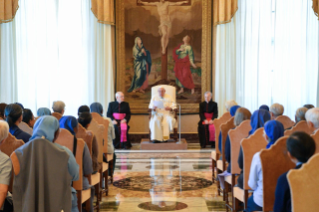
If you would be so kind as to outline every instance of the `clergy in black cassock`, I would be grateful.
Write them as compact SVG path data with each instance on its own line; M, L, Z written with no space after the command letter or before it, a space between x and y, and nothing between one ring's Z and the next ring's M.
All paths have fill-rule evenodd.
M110 102L108 107L107 116L108 117L112 120L114 126L116 137L113 141L114 146L116 149L123 148L127 149L132 147L132 146L129 139L128 132L130 127L128 125L129 122L131 117L131 113L129 103L125 102L124 101L124 94L121 92L117 92L116 95L116 101L112 102ZM126 135L122 135L121 132L123 132L123 130L121 126L126 123L127 126ZM123 116L124 117L119 117L119 116Z
M200 102L199 111L200 120L198 124L198 133L201 147L205 149L206 145L211 145L213 148L215 145L215 138L214 140L215 135L210 135L210 132L214 132L214 128L212 124L213 120L214 119L218 117L218 105L216 102L212 101L212 96L211 92L206 92L205 95L205 101L201 103Z

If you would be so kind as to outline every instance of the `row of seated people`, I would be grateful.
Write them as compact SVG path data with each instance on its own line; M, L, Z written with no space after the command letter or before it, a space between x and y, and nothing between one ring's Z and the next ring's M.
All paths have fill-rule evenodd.
M113 141L117 142L114 126L112 120L108 118L104 118L108 126L103 127L101 133L104 136L103 130L107 127L106 134L107 137L102 137L100 145L96 136L90 131L93 136L89 148L85 140L80 158L82 166L80 168L76 161L77 145L81 147L81 142L77 139L79 128L85 131L89 129L94 113L102 118L103 108L100 103L93 103L90 107L83 105L78 110L78 119L71 116L64 116L65 104L61 101L55 101L53 104L53 113L47 108L39 108L37 112L38 118L34 117L32 111L28 109L24 109L22 105L18 103L6 105L3 102L0 106L0 124L0 128L1 132L0 145L1 152L0 156L2 163L0 164L1 170L0 176L4 178L0 183L0 185L5 187L0 194L1 198L0 203L3 207L3 211L13 211L13 204L15 211L22 211L22 207L26 208L30 207L28 211L53 211L47 201L40 202L37 198L38 205L34 204L27 204L15 200L25 197L22 195L40 195L32 193L32 186L27 188L20 185L29 181L36 182L41 179L36 178L40 176L32 175L33 179L24 178L19 176L30 176L30 172L36 171L31 163L33 155L27 153L34 150L35 140L40 139L54 143L56 148L64 150L68 155L67 165L68 175L63 181L61 178L66 172L61 173L60 177L55 174L47 179L46 183L50 187L48 182L52 182L58 178L62 184L66 180L71 180L75 184L81 177L82 187L83 190L90 190L90 204L83 205L87 211L93 211L93 203L94 195L97 194L98 200L95 208L99 208L99 202L103 193L99 193L100 187L107 189L107 176L110 175L112 182L116 158L114 151ZM62 194L60 201L56 199L53 201L60 203L55 206L60 207L59 211L82 211L82 205L77 198L77 191L71 186L72 192L72 201L68 202L68 198L64 199ZM103 163L110 161L110 169L108 174L102 173L106 182L101 179L101 184L95 187L90 184L91 180L90 176L102 170L102 161L97 158L101 156ZM11 168L12 166L9 158L12 152L15 154L19 164L19 173L14 169L15 174L13 188L8 192L8 185L12 186ZM66 129L72 136L71 145L74 149L65 147L59 136L60 129ZM8 133L15 137L16 141L12 143L6 141ZM107 138L107 151L105 153L101 145ZM55 155L50 153L44 152L54 158L54 160L64 163L57 159L61 156ZM24 131L24 126L20 127L22 122L30 128ZM19 194L19 196L13 194L13 203L10 201L12 193ZM117 98L124 99L122 95L117 93ZM49 190L44 184L43 196L45 194L45 190ZM81 169L82 176L78 176ZM58 166L54 168L61 170ZM25 156L32 158L22 158ZM69 206L73 209L68 210ZM49 149L53 147L49 145ZM109 157L110 153L113 156ZM50 169L51 174L53 169ZM30 196L30 203L32 201ZM46 198L50 201L50 198Z
M248 198L245 192L244 205L245 211L291 211L291 201L290 190L287 178L287 167L281 176L274 178L276 182L278 181L276 191L273 192L276 197L273 203L273 208L264 210L264 199L263 194L271 189L262 186L265 185L263 174L262 163L261 156L262 149L273 149L272 146L285 135L291 135L289 138L285 136L285 144L283 152L288 152L286 158L292 159L285 162L295 164L297 170L314 155L316 150L316 145L314 139L308 134L315 133L319 127L319 108L315 108L311 105L306 105L296 110L295 123L283 116L284 109L282 105L276 103L270 107L263 105L251 115L248 109L238 106L234 100L226 102L226 107L229 112L225 113L220 119L226 118L221 125L216 118L212 123L218 128L215 133L218 138L216 143L217 149L212 153L213 169L213 181L217 179L218 187L222 186L223 195L227 205L234 211L239 211L238 199L236 196L237 187L243 190L247 190L248 185L253 194ZM248 164L248 174L245 170L245 151L243 151L243 140L252 139L255 135L258 144L249 143L248 147L255 151ZM233 198L232 205L229 205L228 195L228 191L232 192ZM225 171L215 178L214 170L216 166L218 173ZM216 152L220 152L220 158L216 158ZM236 154L238 158L232 158ZM218 160L216 164L213 159ZM246 172L248 177L244 178ZM231 141L232 134L234 140ZM249 157L247 152L246 159ZM295 132L300 130L304 132ZM234 183L237 178L237 184ZM290 168L294 167L290 164ZM234 171L238 169L240 172ZM231 184L231 189L228 188Z

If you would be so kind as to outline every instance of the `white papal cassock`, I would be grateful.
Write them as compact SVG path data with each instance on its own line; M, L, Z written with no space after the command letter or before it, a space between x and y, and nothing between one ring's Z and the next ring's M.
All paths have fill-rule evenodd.
M164 141L169 139L169 135L176 125L176 121L174 117L174 111L167 111L164 109L158 109L157 107L156 111L152 111L152 115L151 119L149 123L149 127L151 132L151 140L153 140ZM154 105L154 101L162 101L164 106L165 107L169 107L173 110L176 109L176 105L175 100L173 100L171 96L167 94L165 94L163 98L157 95L152 98L149 105L149 109L153 109Z

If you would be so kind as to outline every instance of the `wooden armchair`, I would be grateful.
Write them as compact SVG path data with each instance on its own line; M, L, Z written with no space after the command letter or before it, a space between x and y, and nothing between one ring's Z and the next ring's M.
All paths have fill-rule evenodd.
M315 134L311 134L311 136L314 140L316 144L316 149L315 154L318 154L319 152L319 130L317 130Z
M303 120L299 122L289 130L286 130L284 133L285 136L289 136L295 132L300 131L304 132L310 135L312 132L310 128L308 126L306 121Z
M170 95L175 101L176 104L176 88L175 86L165 85L156 85L158 86L153 86L151 90L151 99L155 96L159 94L157 93L159 88L162 87L165 89L166 94ZM174 127L173 134L173 138L175 142L178 140L178 124L176 124L176 127ZM178 119L177 115L178 113L178 109L175 109L174 112L174 117L177 123L178 123ZM148 109L149 115L149 119L151 119L152 113L151 114L152 110L151 108ZM149 134L150 142L151 140L151 131L149 128L150 133Z
M33 134L33 130L30 126L29 128L29 125L22 121L18 126L21 130L31 135Z
M82 139L77 139L77 143L76 154L75 158L77 163L79 166L79 180L73 182L73 188L77 191L78 207L79 211L81 212L82 210L82 204L85 203L87 212L90 208L91 188L86 190L83 190L83 154L85 143ZM73 136L68 130L64 129L60 129L60 133L59 136L55 142L56 143L66 147L72 152L73 152L74 141L74 137Z
M108 120L103 118L100 114L93 112L91 113L93 118L98 124L102 124L104 127L103 135L103 139L102 146L103 146L102 151L106 159L107 159L108 137L108 132L109 122ZM102 169L100 173L101 179L101 183L104 176L105 182L105 188L102 192L102 193L104 192L107 196L108 194L108 175L109 161L107 162L102 162Z
M248 182L251 165L252 159L255 153L256 153L263 149L267 146L267 142L264 138L263 136L263 132L264 128L259 128L259 129L255 131L255 133L248 138L243 139L241 142L244 158L244 174L243 172L244 180L244 189L238 188L240 187L235 187L233 188L234 204L234 211L238 211L239 206L239 202L243 202L245 204L245 208L247 208L248 192L248 191L252 189L249 187Z
M215 151L214 149L211 153L212 165L212 182L214 183L215 179L216 181L217 176L215 176L215 170L217 167L217 161L218 161L220 156L220 152L218 147L219 139L220 127L222 124L227 122L231 117L230 113L229 112L225 112L220 118L213 120L213 123L215 127Z
M287 129L293 127L295 124L295 122L291 120L288 116L282 115L283 116L278 116L276 119L276 121L278 121L282 123L284 127L284 129Z
M275 200L275 192L278 178L284 173L295 167L295 165L290 159L287 153L286 142L289 136L285 136L277 140L273 146L269 149L265 149L261 151L260 156L262 166L263 174L263 188L263 211L268 212L273 211L273 208Z
M103 151L101 151L103 148L103 137L105 129L104 125L100 124L98 124L93 118L88 128L88 130L92 131L94 134L97 140L99 148L98 161L98 162L101 166L103 163ZM101 182L103 178L102 170L102 166L101 169L99 171L100 187L101 186ZM101 192L99 187L99 189L100 193L98 197L99 201L101 201L102 197L102 190ZM108 190L108 186L106 183L105 188L107 190Z
M92 159L92 144L94 135L91 131L87 130L80 124L79 125L77 134L76 132L76 137L79 139L83 139L87 145L89 149L91 157ZM96 208L98 212L100 211L100 197L99 199L100 191L100 174L98 173L94 173L96 174L92 174L89 178L89 184L95 187L95 192L97 196L97 200L96 205L94 208L95 210Z
M226 193L225 191L226 208L233 208L234 204L234 201L230 207L230 205L228 199L228 191L230 190L232 191L237 182L235 181L237 180L236 175L239 175L241 170L240 169L238 165L238 159L240 148L240 143L242 139L247 138L251 129L250 120L245 120L235 129L230 130L228 134L230 139L231 149L231 176L225 178L225 187ZM232 193L232 200L234 200L233 195L233 191Z
M318 196L318 192L316 188L319 188L319 168L318 170L319 164L319 154L312 156L307 163L303 165L300 169L294 169L289 172L287 176L290 187L292 207L292 211L297 212L301 211L314 212L318 211L319 205Z
M225 156L225 146L226 140L229 130L235 128L234 121L234 117L231 117L228 121L220 126L220 131L222 135L222 150L221 154L222 156L222 160L217 160L217 174L218 174L225 171L227 168L227 166ZM223 192L223 195L225 201L225 190L222 190L220 187L220 183L221 182L217 181L218 193Z
M53 116L59 120L61 119L63 115L59 113L55 112L54 112L50 115Z
M18 148L24 144L23 140L19 139L19 140L14 136L10 133L9 133L7 138L1 142L0 147L0 151L4 153L10 157L13 152ZM11 178L9 188L9 190L12 194L12 190L14 175L13 171L11 174Z

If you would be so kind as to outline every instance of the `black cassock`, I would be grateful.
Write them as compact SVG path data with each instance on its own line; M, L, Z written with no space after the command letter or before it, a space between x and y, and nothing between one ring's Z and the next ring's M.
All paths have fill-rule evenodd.
M125 102L118 103L117 101L113 101L115 102L110 102L109 105L107 113L107 117L108 117L112 120L114 120L113 113L125 113L126 115L125 117L127 125L127 142L124 142L122 145L120 141L121 136L120 134L121 132L118 125L114 125L116 137L113 141L113 144L116 149L120 148L120 147L124 148L123 147L129 148L132 147L132 146L129 139L128 133L130 128L128 125L129 122L131 117L131 113L129 103Z
M206 145L214 145L214 142L210 142L209 139L209 132L208 125L203 125L202 122L206 119L204 113L213 113L213 118L211 119L214 119L218 117L218 106L216 102L211 101L207 103L205 100L204 102L200 103L199 110L200 110L199 112L200 120L198 124L198 133L201 147L205 149Z

